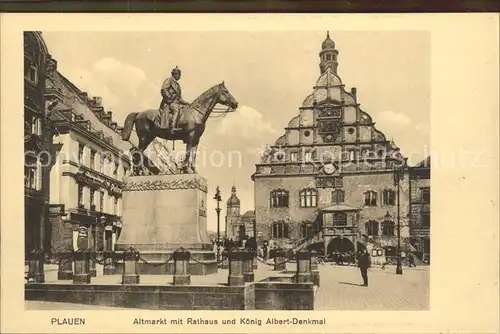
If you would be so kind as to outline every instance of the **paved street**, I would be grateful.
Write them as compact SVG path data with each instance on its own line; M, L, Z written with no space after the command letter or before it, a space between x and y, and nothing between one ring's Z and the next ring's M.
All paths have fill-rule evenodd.
M388 266L384 271L379 267L373 267L368 270L369 282L369 287L360 286L362 280L359 269L353 266L338 266L330 264L323 264L319 266L320 272L320 286L317 290L315 298L315 310L426 310L429 306L429 271L430 267L426 266L411 269L404 267L403 275L395 275L395 266ZM112 307L33 301L25 301L25 309L62 310L69 310L118 309ZM201 285L219 284L227 281L227 270L220 270L218 274L207 276L192 276L192 284ZM164 276L153 276L149 277L144 275L141 279L142 284L160 284L164 282L170 282L173 278ZM99 277L92 280L104 284L119 284L120 276L100 276L103 269L97 266ZM277 273L270 271L272 267L259 263L259 269L255 271L256 281ZM57 274L55 270L49 270L46 274L47 281L56 282ZM287 269L293 272L296 264L288 263ZM67 283L70 281L59 281L59 283Z
M395 275L395 266L390 266L383 270L379 267L373 267L368 270L369 287L360 286L362 279L359 269L353 266L338 266L326 264L320 266L320 286L316 294L315 303L315 310L335 309L340 310L427 310L429 306L429 267L403 268L403 275Z

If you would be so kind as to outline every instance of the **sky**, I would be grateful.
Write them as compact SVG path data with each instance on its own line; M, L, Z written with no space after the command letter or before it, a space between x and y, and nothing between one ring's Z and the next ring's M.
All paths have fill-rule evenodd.
M182 70L181 86L184 100L192 101L210 87L223 81L228 89L239 103L239 109L225 117L210 119L198 149L198 173L208 179L208 230L216 230L215 202L212 198L216 185L220 186L222 196L221 229L224 229L225 201L230 197L232 184L236 186L242 213L253 208L253 183L250 178L266 144L274 144L275 140L284 133L284 128L293 117L297 115L303 100L309 95L320 74L318 54L327 31L245 32L47 32L42 33L50 53L58 62L58 71L91 96L102 96L104 108L113 112L113 117L121 126L128 113L159 107L161 84L176 65ZM430 143L430 36L428 32L362 32L330 31L330 37L335 41L338 51L338 73L347 90L354 86L362 109L370 114L378 129L385 133L388 140L393 139L411 164L416 164L428 155ZM185 146L180 142L176 142L174 153L178 153Z

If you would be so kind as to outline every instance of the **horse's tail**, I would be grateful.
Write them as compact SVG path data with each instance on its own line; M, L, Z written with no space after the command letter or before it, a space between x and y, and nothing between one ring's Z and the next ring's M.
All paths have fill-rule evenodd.
M126 117L125 121L124 126L121 133L122 139L122 140L127 141L129 140L134 124L135 119L138 113L136 111L135 113L131 113Z

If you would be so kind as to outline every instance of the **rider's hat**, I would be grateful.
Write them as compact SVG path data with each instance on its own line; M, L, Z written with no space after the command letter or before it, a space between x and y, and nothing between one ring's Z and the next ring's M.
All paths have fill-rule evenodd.
M181 71L178 67L177 65L172 71L171 73L174 74L175 73L179 73L180 75Z

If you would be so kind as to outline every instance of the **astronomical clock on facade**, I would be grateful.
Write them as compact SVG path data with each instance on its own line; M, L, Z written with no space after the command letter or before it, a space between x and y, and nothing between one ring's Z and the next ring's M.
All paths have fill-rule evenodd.
M405 162L397 147L378 130L373 119L361 106L356 95L356 87L348 90L337 73L339 52L328 33L321 46L319 67L320 74L310 94L306 96L295 117L291 119L282 135L265 152L252 177L255 189L255 217L258 231L262 231L266 239L283 246L317 246L319 251L333 252L338 251L347 252L366 247L372 255L389 256L396 253L396 220L397 210L394 168ZM407 240L409 231L407 222L409 201L408 176L400 182L401 239Z

